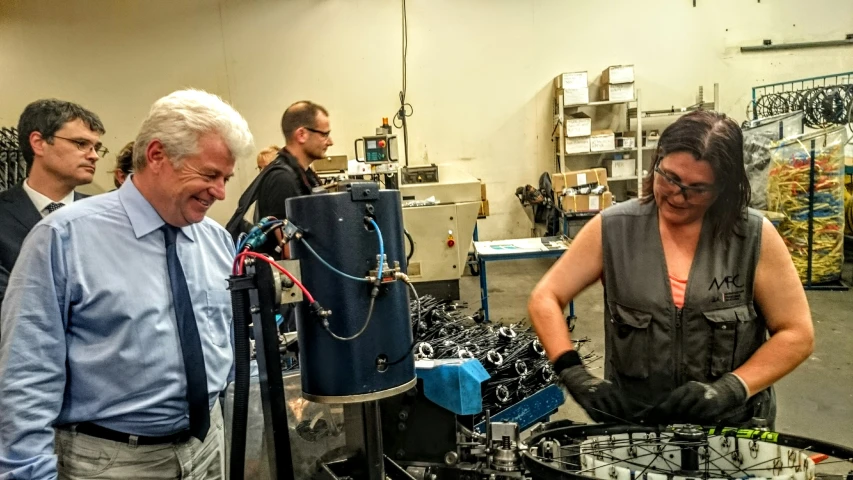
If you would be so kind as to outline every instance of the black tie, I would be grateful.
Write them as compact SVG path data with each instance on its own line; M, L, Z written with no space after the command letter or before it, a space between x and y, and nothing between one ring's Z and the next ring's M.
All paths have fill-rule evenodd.
M181 346L187 383L187 397L189 406L190 434L203 442L210 425L206 370L200 337L193 310L191 299L186 280L177 252L176 242L179 228L167 224L160 228L164 233L167 255L167 262L173 300Z
M60 208L64 206L64 203L58 202L53 202L44 207L48 214L52 213Z

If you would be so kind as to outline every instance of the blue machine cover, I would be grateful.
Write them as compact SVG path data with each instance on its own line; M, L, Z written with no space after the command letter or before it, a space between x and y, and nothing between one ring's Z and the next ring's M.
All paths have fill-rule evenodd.
M416 375L424 382L424 394L429 400L458 415L467 415L480 413L482 409L481 383L491 377L477 359L442 359L440 360L429 360L416 362Z

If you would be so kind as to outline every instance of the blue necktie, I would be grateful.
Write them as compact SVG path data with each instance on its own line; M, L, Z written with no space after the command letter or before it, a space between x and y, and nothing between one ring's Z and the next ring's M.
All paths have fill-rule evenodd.
M179 228L167 224L160 228L164 233L167 255L167 261L174 307L176 316L187 383L187 397L189 405L190 434L203 442L210 425L206 370L204 360L201 342L185 275L178 257L176 242Z

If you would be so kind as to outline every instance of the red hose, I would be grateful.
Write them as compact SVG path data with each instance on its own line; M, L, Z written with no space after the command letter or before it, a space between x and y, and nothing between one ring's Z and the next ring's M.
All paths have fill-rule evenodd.
M302 284L299 280L298 280L289 272L280 265L271 259L263 255L253 252L242 252L237 257L239 260L239 269L238 274L243 274L243 262L246 257L253 257L262 260L276 268L293 282L303 293L305 297L310 303L314 303L315 299L311 294Z

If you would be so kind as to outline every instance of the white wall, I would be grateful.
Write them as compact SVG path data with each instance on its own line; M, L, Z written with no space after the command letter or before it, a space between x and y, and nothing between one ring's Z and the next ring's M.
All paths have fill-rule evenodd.
M699 0L695 9L691 0L408 0L409 36L408 99L415 109L410 121L410 161L416 165L424 160L455 163L487 182L492 216L480 224L482 238L525 236L530 223L512 194L517 186L536 182L540 173L553 168L551 102L553 77L563 71L588 70L593 78L608 64L634 63L645 109L691 104L700 83L709 95L714 82L721 84L721 110L742 121L751 85L853 70L853 51L850 47L741 55L737 47L772 39L774 43L836 39L853 32L853 3L849 0L770 0ZM371 133L382 117L394 116L400 84L400 0L1 0L0 5L0 126L14 125L24 105L37 98L51 96L79 102L101 115L108 130L104 143L114 152L132 138L153 100L177 88L192 86L212 91L230 101L248 119L259 147L281 142L278 124L282 110L293 101L309 98L330 108L335 145L329 152L350 154L355 137ZM213 207L212 216L223 223L230 216L240 192L254 174L252 160L247 160L230 186L227 200ZM93 190L111 189L112 154L100 166Z

